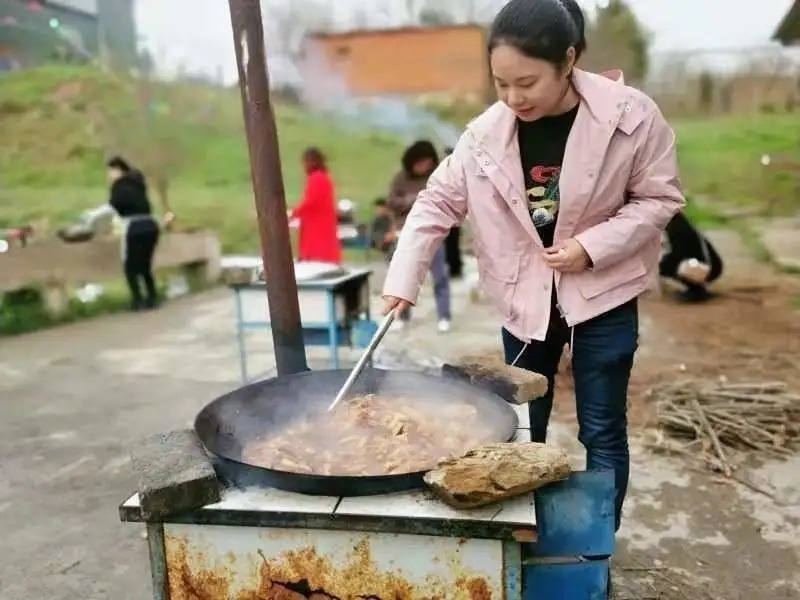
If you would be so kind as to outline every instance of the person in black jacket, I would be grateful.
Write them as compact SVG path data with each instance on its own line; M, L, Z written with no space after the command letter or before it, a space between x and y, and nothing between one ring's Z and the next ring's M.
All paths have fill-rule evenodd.
M664 251L659 266L660 276L678 281L686 288L678 294L682 301L693 303L705 301L713 297L706 286L719 278L723 270L722 259L707 238L694 227L683 212L678 212L668 224L663 236Z
M152 215L145 178L141 172L135 169L121 157L113 157L107 163L108 176L111 186L109 203L125 223L122 244L122 260L126 279L131 293L133 310L151 309L157 306L157 294L152 267L154 254L159 238L159 225ZM140 279L144 284L144 296L140 286Z

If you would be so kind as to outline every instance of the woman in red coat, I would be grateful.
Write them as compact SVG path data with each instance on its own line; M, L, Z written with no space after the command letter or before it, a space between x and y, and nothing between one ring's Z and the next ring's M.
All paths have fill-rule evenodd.
M291 212L290 218L299 220L299 260L341 264L342 256L341 247L337 233L337 215L334 185L326 167L325 158L318 148L309 148L304 152L302 160L307 176L303 198L298 206Z

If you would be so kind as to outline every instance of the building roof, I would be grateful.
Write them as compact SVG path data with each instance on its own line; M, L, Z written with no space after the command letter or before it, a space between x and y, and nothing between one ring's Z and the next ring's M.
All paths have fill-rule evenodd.
M98 0L36 0L42 5L48 8L58 11L63 11L86 17L97 18L98 14Z
M773 39L777 40L784 45L792 45L800 43L800 0L795 0L787 13L784 17L773 35Z
M465 30L484 30L484 26L477 24L454 24L452 25L430 26L407 26L395 28L361 29L327 32L323 31L310 33L309 37L316 39L340 39L367 36L383 36L403 34L424 33L428 33L440 31Z

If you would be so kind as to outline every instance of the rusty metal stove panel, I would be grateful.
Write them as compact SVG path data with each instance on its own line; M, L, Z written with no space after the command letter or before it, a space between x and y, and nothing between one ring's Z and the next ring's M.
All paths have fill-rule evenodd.
M503 542L498 540L465 539L382 533L361 533L326 530L278 529L164 524L164 538L169 594L170 600L298 600L303 598L349 600L501 600L506 598Z

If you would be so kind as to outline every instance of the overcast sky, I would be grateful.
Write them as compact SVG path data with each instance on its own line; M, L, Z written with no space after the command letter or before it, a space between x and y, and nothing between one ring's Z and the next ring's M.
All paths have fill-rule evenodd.
M654 51L658 52L713 48L739 48L768 44L771 36L780 20L792 4L792 0L759 0L755 3L747 0L627 0L640 19L654 35ZM221 73L228 82L235 80L236 71L227 1L223 0L137 0L137 22L142 42L154 52L157 61L169 72L181 65L190 72ZM340 18L356 3L367 3L371 0L330 0ZM589 6L594 5L594 0L583 0L582 4ZM394 0L400 7L406 0Z

